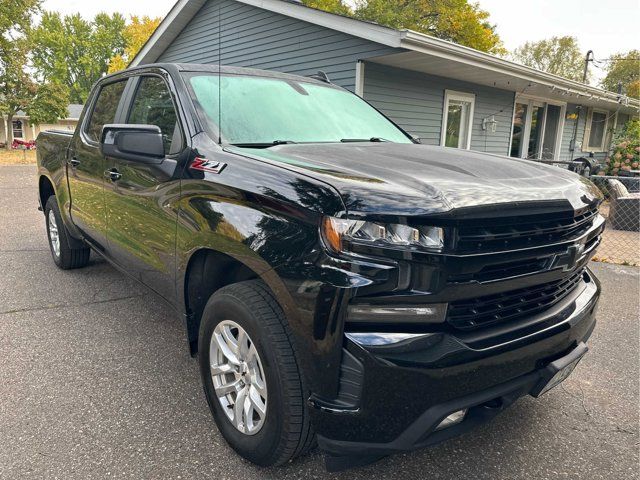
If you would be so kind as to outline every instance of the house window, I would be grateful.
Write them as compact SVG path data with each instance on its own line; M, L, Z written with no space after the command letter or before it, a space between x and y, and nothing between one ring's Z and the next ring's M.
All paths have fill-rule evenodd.
M587 119L587 127L585 133L585 139L586 141L583 147L583 151L593 151L600 152L605 151L605 142L608 125L609 115L607 111L593 109L590 112Z
M518 96L515 103L513 117L512 130L509 153L513 157L535 159L555 160L559 157L562 134L564 126L564 117L566 110L565 104L547 102L542 100Z
M470 148L475 96L476 95L446 90L445 93L442 130L441 139L441 145L457 148L468 149Z
M13 138L17 138L22 139L23 137L23 122L20 120L13 120L12 123Z

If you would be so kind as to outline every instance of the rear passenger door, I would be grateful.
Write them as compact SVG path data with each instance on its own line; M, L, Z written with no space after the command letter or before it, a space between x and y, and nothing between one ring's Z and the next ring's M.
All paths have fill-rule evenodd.
M133 78L123 117L124 123L133 124L156 125L161 129L165 150L165 158L159 165L120 159L108 158L108 169L117 174L116 181L112 177L105 186L107 209L107 234L110 257L145 284L169 300L175 299L175 253L177 208L180 192L180 183L177 172L177 166L186 152L185 136L179 120L176 101L165 78L159 75L146 75Z
M80 127L77 131L67 155L68 179L71 198L70 214L74 223L95 246L102 250L106 248L106 213L103 188L104 184L105 160L100 150L100 137L103 125L113 123L117 119L123 104L123 95L128 79L123 79L101 85L90 100L90 105Z

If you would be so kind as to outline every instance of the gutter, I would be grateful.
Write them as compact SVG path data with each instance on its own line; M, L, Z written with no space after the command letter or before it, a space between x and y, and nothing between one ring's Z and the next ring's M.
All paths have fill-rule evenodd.
M640 109L640 100L634 99L575 81L556 75L540 71L530 67L516 63L464 46L409 30L399 31L401 40L401 47L408 50L430 54L482 68L492 70L498 73L515 76L534 83L552 87L560 87L565 89L570 93L618 104L627 103L629 107Z

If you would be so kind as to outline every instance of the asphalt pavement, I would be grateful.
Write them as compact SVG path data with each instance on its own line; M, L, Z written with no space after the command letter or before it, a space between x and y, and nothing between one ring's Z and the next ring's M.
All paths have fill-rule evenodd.
M321 454L316 451L281 468L260 469L242 460L225 443L212 420L203 394L196 361L188 356L182 324L161 301L93 255L91 265L81 270L66 272L56 269L47 246L43 215L37 211L35 166L3 166L0 175L0 478L85 478L312 479L573 479L638 479L639 333L640 268L595 263L590 266L603 283L598 325L590 342L590 352L564 384L537 400L525 397L491 422L463 436L429 449L390 457L368 467L337 474L325 473Z

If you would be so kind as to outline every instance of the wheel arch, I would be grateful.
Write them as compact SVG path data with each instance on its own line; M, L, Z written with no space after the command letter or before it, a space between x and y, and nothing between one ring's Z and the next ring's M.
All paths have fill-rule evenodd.
M55 188L52 181L48 176L44 175L40 175L38 183L38 190L40 206L43 212L45 208L48 198L52 196L56 195Z
M190 257L185 270L184 280L182 284L187 338L191 355L196 356L198 349L198 334L203 311L210 297L218 290L228 285L248 280L261 279L271 291L276 299L281 299L282 294L288 295L286 289L277 275L271 270L260 273L238 258L211 248L204 247L195 251ZM291 313L291 304L285 306L280 300L279 302L286 315Z

